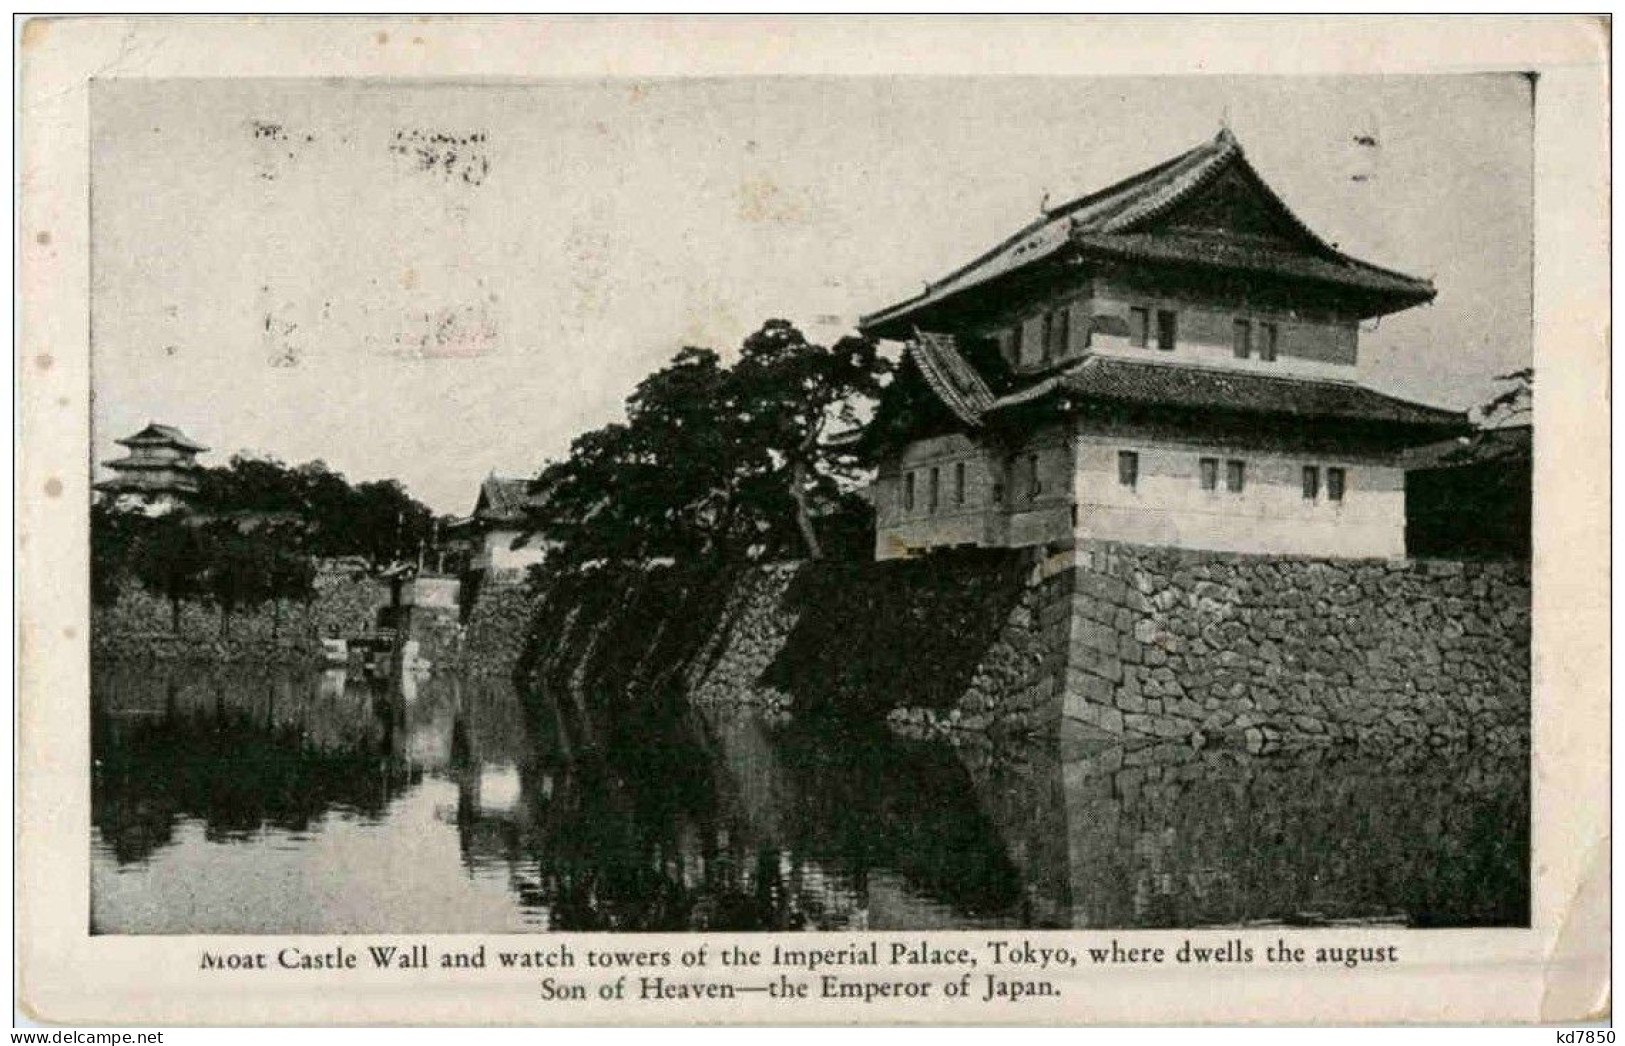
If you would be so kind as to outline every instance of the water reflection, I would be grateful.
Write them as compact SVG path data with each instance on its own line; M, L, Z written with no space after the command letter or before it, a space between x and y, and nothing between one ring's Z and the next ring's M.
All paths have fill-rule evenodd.
M1053 744L999 750L899 738L877 725L776 722L749 713L691 709L674 700L638 705L518 698L505 681L432 677L405 688L328 674L98 665L94 674L92 923L97 932L175 933L908 928L995 926L1180 926L1377 918L1427 925L1527 923L1528 800L1525 762L1421 754L1396 759L1310 754L1265 758L1176 748L1084 752Z

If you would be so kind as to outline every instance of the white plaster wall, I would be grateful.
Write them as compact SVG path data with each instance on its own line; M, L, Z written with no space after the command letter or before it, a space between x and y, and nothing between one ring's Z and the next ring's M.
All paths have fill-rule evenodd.
M474 569L485 571L522 570L543 560L547 551L546 546L539 541L527 543L516 549L512 547L520 532L516 530L493 530L484 535L475 555L473 565Z
M197 452L183 450L172 446L140 444L129 448L129 458L144 462L155 462L192 464Z
M458 579L420 576L411 580L405 587L402 593L402 605L422 607L433 607L455 609L458 605L460 586Z
M1099 280L1089 306L1095 315L1117 316L1132 329L1131 308L1146 307L1152 312L1149 345L1133 346L1131 338L1094 333L1089 352L1101 355L1256 373L1327 380L1357 381L1357 322L1307 316L1294 311L1260 307L1243 303L1219 304L1163 295ZM1156 348L1156 310L1172 310L1178 314L1177 346L1170 352ZM1253 355L1246 359L1236 358L1233 343L1234 320L1249 319L1253 326ZM1257 356L1263 342L1262 323L1274 322L1279 330L1276 361L1264 361Z
M1076 484L1078 507L1076 534L1079 540L1104 540L1233 552L1388 558L1403 556L1405 519L1403 470L1385 464L1333 455L1298 454L1260 447L1209 445L1082 434L1078 439ZM1139 453L1139 480L1133 489L1119 484L1118 453L1124 449ZM1335 502L1326 497L1326 467L1343 467L1348 477L1343 501ZM1302 497L1301 470L1307 464L1321 468L1320 497L1313 502ZM1238 494L1226 490L1226 462L1232 458L1246 462L1244 490ZM1218 490L1201 490L1199 459L1203 457L1219 458Z

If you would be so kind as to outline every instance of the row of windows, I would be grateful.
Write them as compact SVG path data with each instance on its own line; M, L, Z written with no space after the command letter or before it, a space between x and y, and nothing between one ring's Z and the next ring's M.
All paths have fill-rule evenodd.
M1030 453L1019 459L1011 457L1005 467L1014 482L1019 477L1028 498L1036 498L1042 491L1038 453ZM934 514L942 505L942 466L932 466L925 473L926 511ZM952 465L951 504L957 507L967 503L967 466L963 461ZM918 473L911 470L904 475L903 505L905 512L914 512L918 503ZM995 505L1004 501L1004 484L996 481L993 485L991 500Z
M1255 346L1255 324L1248 318L1235 318L1233 328L1233 351L1235 358L1244 359L1251 358L1256 350L1259 359L1266 361L1274 361L1277 356L1279 329L1276 323L1264 321L1257 322L1257 337Z
M1325 493L1328 500L1341 502L1344 498L1346 487L1346 473L1344 469L1336 467L1329 467L1325 470ZM1316 466L1304 466L1302 473L1302 485L1303 499L1312 501L1318 500L1321 492L1321 469Z
M1025 360L1024 349L1033 351L1043 364L1067 355L1071 334L1071 309L1063 307L1041 315L1037 345L1026 345L1026 324L1017 323L1008 333L1009 343L1008 357L1013 361ZM1174 351L1178 342L1179 316L1176 310L1130 307L1130 345L1145 348L1153 346L1162 351ZM1235 359L1257 358L1271 363L1277 359L1280 327L1274 322L1238 317L1233 320L1232 344Z
M1063 307L1042 314L1038 346L1025 346L1025 324L1017 323L1010 333L1009 359L1019 362L1024 359L1024 349L1036 347L1041 362L1046 363L1066 355L1071 334L1071 312L1069 308Z
M928 471L927 495L928 499L928 511L933 512L938 510L941 500L941 467L933 466ZM966 496L966 464L962 462L953 465L953 486L952 497L954 505L961 506L965 504ZM914 511L917 502L916 489L916 472L910 471L904 476L904 507L906 511Z
M1125 450L1118 453L1118 476L1120 485L1133 489L1137 487L1139 475L1139 455L1137 451ZM1328 466L1324 471L1324 493L1327 500L1340 503L1344 498L1347 487L1347 474L1345 468ZM1246 483L1246 461L1228 458L1224 463L1224 491L1231 493L1242 493ZM1307 501L1318 501L1322 494L1322 468L1314 465L1304 465L1302 469L1302 498ZM1220 458L1202 456L1199 460L1199 479L1203 491L1218 491L1220 481Z
M1172 351L1177 346L1178 316L1173 310L1155 310L1155 331L1156 347L1163 351ZM1152 334L1152 310L1144 307L1131 307L1130 340L1134 347L1149 347Z
M1347 485L1347 474L1345 468L1304 465L1302 469L1302 498L1311 502L1320 500L1323 492L1326 499L1333 502L1344 501ZM1224 459L1223 464L1223 491L1240 495L1246 487L1246 461L1239 459ZM1137 490L1139 475L1139 452L1130 450L1118 451L1118 484ZM1221 458L1200 456L1198 473L1201 490L1214 492L1220 491ZM926 472L926 507L928 512L937 512L942 504L942 466L932 466ZM1027 454L1024 459L1024 477L1027 497L1037 497L1042 491L1038 454ZM965 505L967 466L963 461L952 465L951 504L957 507ZM903 507L906 512L914 512L917 504L917 472L911 470L904 475ZM995 483L992 500L997 504L1003 501L1003 486ZM1013 475L1016 468L1016 459L1010 459L1009 468Z
M1279 338L1279 324L1237 317L1233 325L1233 354L1238 359L1252 358L1256 352L1258 358L1265 361L1274 361L1277 357ZM1173 310L1155 309L1155 348L1164 351L1173 351L1178 341L1178 314ZM1153 310L1145 307L1132 307L1131 311L1130 340L1134 347L1149 347L1151 342Z

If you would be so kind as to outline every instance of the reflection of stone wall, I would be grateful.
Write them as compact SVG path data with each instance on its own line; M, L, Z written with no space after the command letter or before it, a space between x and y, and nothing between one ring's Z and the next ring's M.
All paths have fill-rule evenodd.
M379 607L389 603L389 586L371 577L323 572L314 579L315 596L308 602L282 600L278 609L269 604L233 612L223 637L219 608L191 600L182 602L179 631L173 630L170 602L135 585L126 586L113 606L91 608L91 652L98 656L223 660L301 660L318 656L322 636L362 633L372 625Z
M1158 927L1387 919L1412 925L1528 925L1528 756L1481 751L1441 757L1418 747L1379 752L1308 748L1262 756L1169 742L1068 756L1047 745L1010 747L962 745L960 751L990 824L997 826L1028 887L1035 921L1041 925L1085 927Z
M1171 738L1232 735L1255 747L1276 741L1451 744L1466 741L1517 743L1527 735L1530 687L1529 581L1527 564L1334 560L1230 555L1116 545L1079 550L1065 714L1113 735Z

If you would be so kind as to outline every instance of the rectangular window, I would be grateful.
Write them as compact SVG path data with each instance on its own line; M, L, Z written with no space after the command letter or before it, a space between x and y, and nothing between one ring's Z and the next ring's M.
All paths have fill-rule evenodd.
M1344 469L1339 467L1327 468L1326 476L1328 500L1341 502L1344 497L1346 486L1346 474Z
M906 512L914 511L916 501L915 494L916 480L914 472L910 471L904 477L904 508Z
M1201 489L1205 491L1213 491L1217 489L1219 460L1215 458L1204 457L1199 460Z
M966 466L964 462L955 463L954 500L956 505L965 505L966 491Z
M1042 316L1041 339L1041 361L1046 363L1055 357L1054 343L1055 312L1049 311Z
M928 501L928 511L934 513L938 510L940 503L940 469L936 467L931 467L929 474Z
M1148 308L1131 307L1130 334L1132 347L1148 347L1149 340L1150 312Z
M1320 473L1318 466L1304 466L1302 472L1302 494L1304 499L1311 501L1318 500L1319 495Z
M1177 338L1177 314L1171 310L1159 310L1157 314L1158 330L1158 349L1164 351L1171 351L1175 349Z
M1067 307L1059 310L1054 314L1055 350L1053 354L1053 358L1064 358L1069 352L1071 309Z
M1261 345L1260 358L1265 361L1274 361L1277 357L1279 327L1274 323L1262 323L1261 328L1262 343Z
M1233 327L1233 349L1235 358L1242 359L1250 358L1252 351L1252 323L1246 319L1235 319Z
M1012 366L1019 366L1023 360L1023 325L1019 322L1011 331L1009 337L1010 348L1008 358Z
M1231 459L1226 462L1226 485L1229 492L1240 493L1244 490L1245 474L1245 461Z
M1120 485L1130 488L1136 488L1138 476L1138 452L1125 450L1118 453L1118 475Z
M1039 468L1039 454L1028 454L1028 489L1030 497L1036 498L1042 491Z

